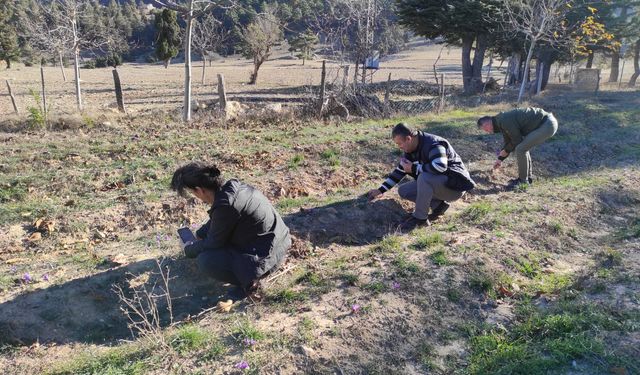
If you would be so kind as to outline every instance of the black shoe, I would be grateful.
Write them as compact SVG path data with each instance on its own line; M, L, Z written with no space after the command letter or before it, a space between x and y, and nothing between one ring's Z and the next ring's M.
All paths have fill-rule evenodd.
M532 177L528 177L527 181L528 181L529 184L532 184L533 182L533 178Z
M529 186L531 183L528 181L530 180L524 181L518 178L515 179L511 180L510 180L506 187L506 190L515 190L519 188L524 185L525 186Z
M246 296L250 301L254 303L258 303L262 301L264 297L264 294L262 286L259 279L253 282L251 286L247 287L245 290Z
M443 201L441 203L432 210L431 214L428 215L428 220L430 221L434 221L436 220L446 212L450 206L449 202Z
M403 233L407 233L419 226L427 226L431 225L428 219L418 219L413 216L410 217L410 218L403 223L398 227L399 231Z

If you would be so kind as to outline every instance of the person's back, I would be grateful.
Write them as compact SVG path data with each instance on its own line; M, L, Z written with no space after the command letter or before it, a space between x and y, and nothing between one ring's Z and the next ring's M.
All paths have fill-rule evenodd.
M231 212L236 212L238 216L236 224L229 236L228 244L242 253L254 254L263 257L267 256L270 244L278 245L288 240L289 236L289 230L281 217L268 200L261 192L250 185L241 182L235 179L230 179L219 191L212 209L231 209Z
M503 130L510 130L516 127L521 135L525 136L535 130L542 124L549 114L549 113L540 108L532 107L526 108L519 108L500 113L495 117L498 127Z

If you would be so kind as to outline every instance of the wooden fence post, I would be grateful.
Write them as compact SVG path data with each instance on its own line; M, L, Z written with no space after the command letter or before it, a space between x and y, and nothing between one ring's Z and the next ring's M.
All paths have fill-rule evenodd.
M11 99L14 110L16 114L19 114L19 112L14 95L13 94L12 88L10 83L9 80L6 80L6 83L8 90L9 95Z
M444 102L445 86L444 74L441 74L441 93L440 97L439 110L437 111L441 112L443 110L444 106Z
M119 111L124 112L122 113L126 112L125 109L122 90L119 75L117 69L113 69L112 71L114 82L116 98L117 104Z
M323 109L325 97L325 91L326 69L326 62L327 61L323 60L322 65L321 81L320 88L320 95L318 107L318 117L321 117Z
M345 90L348 84L349 75L350 65L346 65L342 68L344 69L343 74L344 72L343 79L343 90Z
M391 73L389 73L386 88L385 86L384 105L383 107L384 111L384 117L387 118L390 116L390 95L391 83L390 85L391 77Z
M227 98L226 93L225 82L223 74L219 73L218 75L217 73L218 82L218 86L219 106L219 110L222 116L226 118Z
M45 87L44 70L43 66L41 64L40 68L41 78L42 102L43 104L43 111L45 122L45 124L48 124L48 111L46 97Z

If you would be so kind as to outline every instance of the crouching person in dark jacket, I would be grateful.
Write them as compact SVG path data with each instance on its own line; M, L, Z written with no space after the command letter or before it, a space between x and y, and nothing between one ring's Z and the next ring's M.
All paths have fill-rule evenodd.
M266 197L260 191L233 178L225 182L216 166L209 166L199 163L191 163L177 169L174 173L171 184L173 190L184 196L188 192L211 206L209 212L210 220L196 232L197 240L184 245L185 255L189 258L196 258L199 269L210 277L240 286L250 296L258 287L260 278L283 263L291 243L289 230L278 213Z

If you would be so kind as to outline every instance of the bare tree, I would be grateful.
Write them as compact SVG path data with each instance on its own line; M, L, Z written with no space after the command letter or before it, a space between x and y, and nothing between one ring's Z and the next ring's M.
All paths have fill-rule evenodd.
M565 0L502 0L502 13L504 26L505 30L518 34L524 35L529 45L527 56L524 69L524 73L518 97L518 104L521 103L525 88L528 81L528 75L531 61L536 45L541 42L545 42L551 45L556 45L563 42L566 35L564 31L563 22L567 13L571 9Z
M273 46L283 38L283 33L281 24L275 13L275 8L268 6L263 13L257 15L255 19L245 28L241 31L244 44L243 49L243 56L253 59L254 69L251 74L249 84L255 84L257 80L259 68L271 55Z
M171 0L154 0L154 2L162 7L170 9L175 11L182 16L186 24L185 30L184 45L185 71L185 84L183 106L183 121L187 122L191 120L191 83L192 79L191 62L191 52L193 32L193 26L194 20L203 15L214 6L221 6L222 0L187 0L181 3Z
M52 0L48 6L39 2L34 3L34 7L26 10L27 13L24 18L24 31L32 46L43 54L56 54L62 66L63 54L67 51L73 53L76 100L78 110L83 110L82 95L81 93L79 63L81 51L89 41L83 38L79 21L87 2L80 0Z
M59 60L64 78L63 60L66 53L71 53L74 60L74 73L77 108L82 112L83 106L80 79L80 56L82 51L91 51L108 49L112 51L121 51L126 45L126 40L114 26L101 28L91 27L85 21L85 10L89 4L87 0L53 0L48 5L40 2L35 2L33 7L22 10L26 13L22 14L22 32L31 45L42 55L56 56Z
M64 59L67 52L72 50L73 42L73 35L71 31L68 27L61 27L58 21L62 18L57 13L61 11L56 7L46 8L38 6L33 8L23 9L18 9L22 26L20 30L24 39L28 41L31 47L35 49L40 55L56 56L59 62L64 82L68 80L64 69Z
M376 27L375 20L379 18L382 8L379 2L371 0L333 0L325 3L324 12L311 21L314 29L319 31L327 43L341 57L355 63L354 80L357 81L359 71L359 66L362 62L362 78L364 82L365 69L364 64L366 58L371 55L374 45L374 31Z
M205 72L208 55L220 49L230 34L230 31L225 29L220 21L217 19L210 13L195 21L193 29L192 46L198 51L202 58L203 62L201 82L203 85L205 82Z

